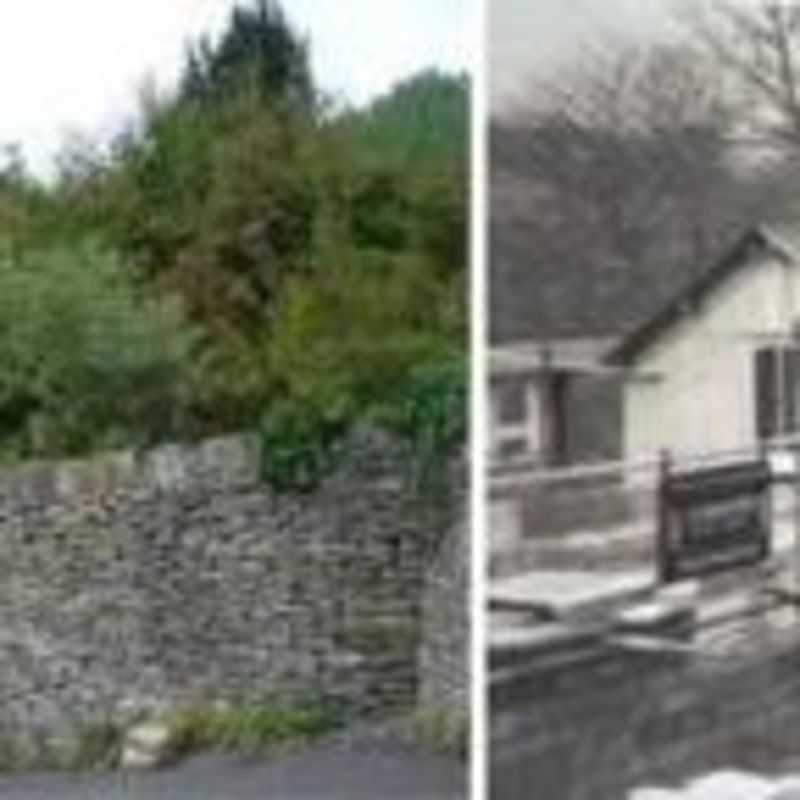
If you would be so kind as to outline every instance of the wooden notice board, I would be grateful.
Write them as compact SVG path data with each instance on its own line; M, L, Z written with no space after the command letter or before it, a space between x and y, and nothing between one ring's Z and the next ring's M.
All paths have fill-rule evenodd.
M770 550L771 528L771 473L769 463L764 459L680 472L673 472L669 459L665 458L662 464L659 494L658 547L659 574L662 581L669 582L755 564L768 557Z

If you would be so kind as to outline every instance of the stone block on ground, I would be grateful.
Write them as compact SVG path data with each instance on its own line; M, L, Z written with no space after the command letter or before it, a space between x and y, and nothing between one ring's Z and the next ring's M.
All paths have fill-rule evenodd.
M121 766L125 769L152 769L163 765L168 761L171 754L171 733L169 728L166 724L151 722L133 727L126 733L123 744L121 759Z
M761 776L739 770L724 770L707 775L692 781L684 794L685 800L770 800L774 795L775 783Z
M648 602L623 608L614 616L613 627L618 632L644 635L661 636L669 638L686 638L690 636L696 623L696 611L690 607L683 607L665 602Z

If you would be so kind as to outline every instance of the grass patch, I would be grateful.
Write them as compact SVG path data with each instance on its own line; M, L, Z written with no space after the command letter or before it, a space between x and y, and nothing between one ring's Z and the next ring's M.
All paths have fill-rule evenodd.
M325 708L284 708L272 706L253 706L244 708L220 709L210 707L188 708L173 712L164 721L170 729L170 750L176 758L192 753L212 749L244 753L256 753L282 743L312 740L338 727L338 718Z
M116 766L120 758L124 734L122 729L110 722L106 722L87 726L80 734L76 742L74 750L63 765L66 769L81 770L108 768Z
M154 721L164 724L169 732L163 763L175 762L188 755L211 750L257 755L279 745L307 742L341 727L343 716L325 705L292 708L276 705L261 704L246 707L218 708L213 706L189 707L174 711ZM71 771L108 770L119 766L126 737L126 728L109 721L86 725L76 737L57 746L53 741L43 739L25 747L10 736L0 736L0 774L35 768Z
M466 713L444 708L425 707L417 710L414 715L412 721L413 734L416 741L424 747L439 753L456 756L463 759L467 758L469 746L469 728L468 717Z
M0 773L13 773L29 767L33 761L30 749L23 746L22 743L14 739L11 735L4 733L0 738Z

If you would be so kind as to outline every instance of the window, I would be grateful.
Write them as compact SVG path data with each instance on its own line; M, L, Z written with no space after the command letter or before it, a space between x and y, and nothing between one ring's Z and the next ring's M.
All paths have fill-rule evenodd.
M495 383L493 389L496 398L497 420L502 424L523 424L527 418L526 387L524 380L506 378Z
M528 454L528 444L527 440L518 438L503 440L499 445L497 456L504 460L523 457Z
M764 439L785 433L796 432L800 427L800 347L772 347L758 350L755 355L755 382L756 430L759 438Z

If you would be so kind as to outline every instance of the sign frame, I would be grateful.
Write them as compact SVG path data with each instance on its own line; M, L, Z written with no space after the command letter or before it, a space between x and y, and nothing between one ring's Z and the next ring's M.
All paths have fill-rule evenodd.
M772 523L772 498L770 489L773 483L771 466L765 454L751 460L678 472L673 470L669 453L662 453L658 489L657 561L659 579L663 584L756 565L768 559L771 553Z

